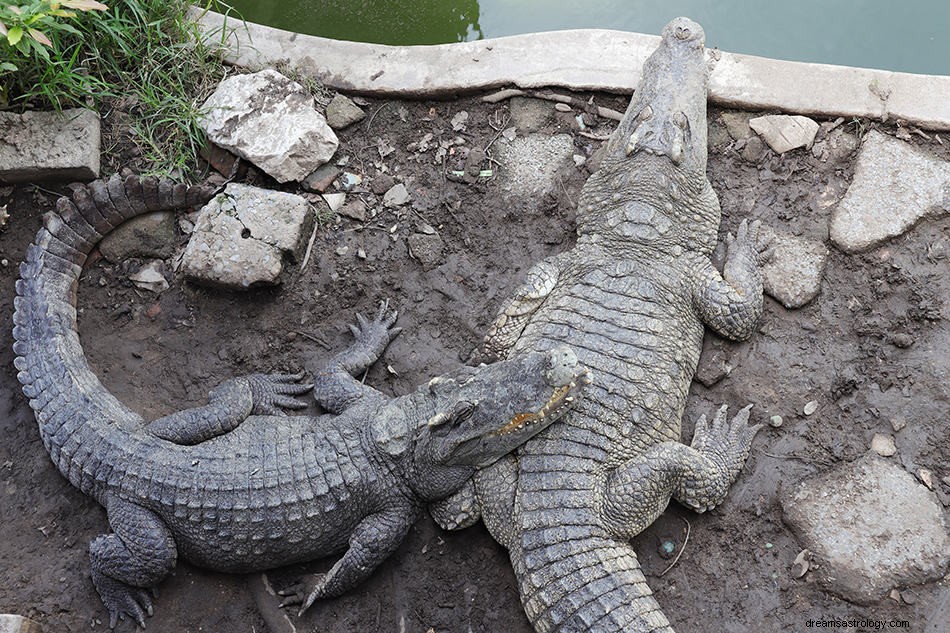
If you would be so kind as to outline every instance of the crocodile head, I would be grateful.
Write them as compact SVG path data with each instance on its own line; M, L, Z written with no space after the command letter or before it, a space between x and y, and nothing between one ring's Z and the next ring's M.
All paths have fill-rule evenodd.
M425 499L437 499L455 491L476 469L490 464L516 448L560 418L571 409L590 379L587 370L580 365L574 352L564 345L545 353L533 352L511 359L477 367L465 367L451 374L434 378L417 393L424 396L434 413L417 425L407 454L410 486Z
M707 149L707 93L708 75L702 26L682 16L664 26L659 46L645 62L640 83L620 123L607 143L600 167L590 178L579 199L578 230L580 234L628 245L654 244L704 250L712 248L720 218L718 201L706 177Z

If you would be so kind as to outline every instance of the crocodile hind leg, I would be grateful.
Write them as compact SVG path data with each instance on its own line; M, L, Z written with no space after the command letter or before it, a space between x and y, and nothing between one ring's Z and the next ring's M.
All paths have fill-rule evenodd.
M114 628L118 619L129 616L144 628L146 614L152 615L151 590L174 568L177 558L177 549L171 532L156 514L140 506L113 496L107 501L107 513L113 533L100 535L91 542L89 547L92 580L110 616L110 628Z
M388 309L388 300L381 302L375 318L371 321L360 314L356 314L357 324L349 326L356 340L350 347L333 357L321 371L316 372L313 390L314 397L319 405L331 413L339 414L357 400L369 394L383 396L378 391L361 383L352 376L364 371L377 361L386 347L399 333L401 328L392 328L399 313Z
M704 512L716 506L724 499L750 452L753 438L762 425L748 426L750 405L742 409L731 421L727 421L727 406L720 407L711 425L703 415L697 422L692 443L688 446L677 442L661 442L612 471L607 477L605 498L601 513L606 528L619 538L630 539L650 525L665 509L671 496L696 512Z
M225 381L209 393L209 405L180 411L158 419L150 423L146 429L152 435L178 444L189 445L196 444L231 431L251 415L283 415L282 408L299 409L307 406L293 397L312 389L311 385L298 382L304 377L300 374L255 374Z

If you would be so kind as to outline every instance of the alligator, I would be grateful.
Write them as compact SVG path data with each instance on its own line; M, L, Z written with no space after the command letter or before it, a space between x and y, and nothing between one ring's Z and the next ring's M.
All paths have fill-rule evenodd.
M142 626L153 610L150 591L182 560L225 573L261 570L344 552L330 570L289 589L285 604L301 604L301 613L317 599L339 595L367 577L397 547L424 506L457 491L476 472L550 425L572 407L590 378L571 350L562 346L477 368L465 367L435 379L406 395L391 398L353 378L373 364L396 333L396 313L384 302L373 320L357 315L352 346L332 358L310 385L302 383L303 374L255 374L228 380L211 390L207 404L148 422L107 392L85 359L76 328L75 296L84 260L104 234L139 213L195 205L211 199L214 191L150 178L117 177L76 187L70 197L60 198L27 251L16 286L14 330L17 375L36 417L43 443L62 475L105 508L111 532L94 538L89 547L92 580L110 616L110 628L128 616ZM287 416L285 410L304 406L297 397L311 389L325 414Z
M681 425L687 393L701 350L705 325L731 340L751 336L764 308L759 268L772 251L757 223L742 222L727 238L727 254L722 274L711 261L720 225L720 205L707 177L707 73L703 28L687 18L676 18L665 27L658 47L645 62L641 83L617 127L607 141L601 163L582 188L577 205L577 241L571 249L536 263L492 324L475 358L507 358L568 343L596 378L581 404L564 419L476 476L473 483L431 510L442 527L458 528L482 519L495 539L508 549L526 613L537 632L672 632L646 581L629 540L652 523L664 511L671 497L699 513L719 505L741 469L760 426L749 425L750 404L729 420L725 406L711 420L698 419L690 446L681 443Z

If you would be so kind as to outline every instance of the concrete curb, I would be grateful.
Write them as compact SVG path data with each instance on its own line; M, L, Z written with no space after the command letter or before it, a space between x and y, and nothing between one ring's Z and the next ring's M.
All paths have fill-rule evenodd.
M225 17L217 13L192 10L197 21L210 39L224 43L226 61L255 69L284 62L340 91L390 97L437 98L507 86L526 88L557 86L573 90L594 90L628 94L637 86L643 62L656 46L660 37L618 31L590 29L539 33L437 46L388 46L335 40L295 33ZM950 130L950 76L932 76L819 64L783 61L717 51L708 51L711 71L709 97L714 104L740 109L771 110L813 115L899 119L930 130Z

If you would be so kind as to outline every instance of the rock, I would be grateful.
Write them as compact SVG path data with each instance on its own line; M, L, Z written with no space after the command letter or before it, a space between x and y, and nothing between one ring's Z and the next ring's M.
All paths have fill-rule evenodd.
M165 259L173 254L177 246L176 219L175 213L170 211L158 211L137 216L125 222L105 236L98 245L100 251L107 260L114 263L133 257Z
M335 130L341 130L365 118L365 112L350 99L338 92L326 107L326 119L329 126Z
M203 114L199 119L199 125L207 134L210 141L246 159L280 182L301 181L318 167L329 161L338 147L338 140L322 114L316 110L313 97L300 85L270 68L256 73L233 76L221 82L202 107Z
M331 211L336 212L344 205L346 197L346 193L327 193L322 196Z
M436 234L431 235L419 233L413 233L408 239L410 254L420 262L425 270L429 270L441 264L443 257L444 243L440 236Z
M865 137L856 162L854 177L846 194L833 212L830 229L831 240L842 250L849 253L866 250L903 233L923 218L941 216L950 212L950 162L941 160L914 148L909 144L872 130Z
M765 144L759 137L755 136L747 139L740 153L743 159L750 163L755 164L759 163L765 154Z
M775 428L780 428L783 424L784 421L781 415L772 415L769 419L769 425Z
M451 124L454 131L459 132L465 131L469 117L469 113L466 111L461 111L456 113L451 120Z
M6 614L0 614L0 633L42 633L42 629L39 624L20 615Z
M6 225L9 218L9 214L7 210L8 205L4 204L5 205L0 205L0 229L3 229Z
M568 134L547 135L542 133L516 138L513 142L497 141L495 147L498 158L502 165L501 180L503 189L517 196L530 200L535 204L546 193L554 191L557 171L567 161L571 161L574 151L573 138Z
M730 374L733 368L731 361L731 350L719 337L708 335L704 338L703 346L694 378L709 389Z
M326 191L332 184L335 179L340 175L342 170L338 167L330 163L328 163L319 167L305 178L301 183L304 189L311 192L322 193Z
M725 111L720 114L720 118L730 137L735 140L748 139L754 135L748 121L755 116L753 113L744 111Z
M891 425L894 431L898 432L905 428L907 424L906 418L902 416L898 415L890 419Z
M883 457L889 457L894 455L897 451L894 436L876 433L872 436L871 446L871 450Z
M868 454L860 459L790 487L781 497L784 518L818 564L815 569L819 581L825 588L849 601L864 604L884 598L893 587L921 584L942 577L950 564L950 538L942 507L934 494L918 483L912 475L873 454Z
M339 177L340 188L344 191L349 192L362 183L363 179L362 175L344 171Z
M394 177L387 173L380 173L371 179L369 185L370 189L374 194L382 196L388 191L395 186L396 182Z
M355 199L344 204L338 211L339 214L360 222L364 222L367 220L367 216L365 203L358 199Z
M246 289L256 285L271 285L279 283L285 259L299 261L312 231L315 219L313 210L306 200L297 195L232 183L227 186L223 194L217 196L201 209L182 259L182 271L187 277L199 283L236 289Z
M553 121L554 117L551 104L543 100L525 97L514 97L509 100L509 109L512 123L520 134L527 135L538 131Z
M804 405L803 410L804 415L809 416L813 414L817 411L818 407L818 402L815 400L811 400Z
M27 112L20 114L0 111L0 182L7 183L37 182L50 180L73 181L87 181L100 177L100 148L101 142L100 119L98 113L83 107L56 112Z
M749 119L749 126L776 152L780 154L801 147L811 147L819 128L818 123L811 119L800 115L768 115Z
M398 183L390 188L383 196L383 204L387 207L396 207L404 205L409 202L410 198L409 193L404 183Z
M814 299L819 292L829 252L826 246L822 243L795 236L763 227L763 231L772 234L773 257L762 266L763 284L765 292L780 302L787 309L800 308Z
M168 289L169 285L164 275L164 264L162 260L154 260L147 263L138 271L128 276L129 280L133 282L138 288L156 293L161 293Z

